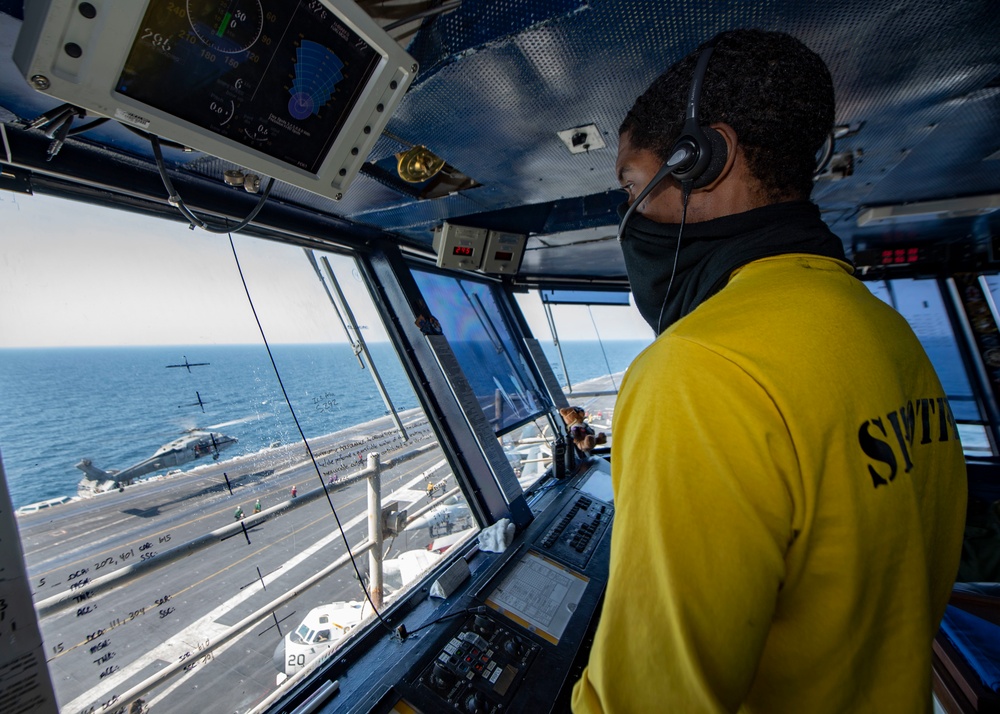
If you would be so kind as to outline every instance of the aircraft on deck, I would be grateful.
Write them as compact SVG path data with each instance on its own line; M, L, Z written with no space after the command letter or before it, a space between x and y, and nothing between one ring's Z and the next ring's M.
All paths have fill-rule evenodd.
M297 628L286 635L275 649L272 661L279 673L276 678L279 684L290 675L294 674L318 657L329 651L367 617L373 613L367 602L350 601L325 604L310 610ZM385 589L390 598L431 568L442 556L438 553L426 550L411 550L383 562L383 573Z
M306 616L298 627L283 638L275 649L272 661L278 671L276 678L278 684L326 652L332 651L334 645L346 637L371 611L370 605L357 601L331 603L312 609Z
M456 495L448 498L440 505L433 508L415 519L406 526L406 530L415 530L421 528L429 528L437 533L450 532L456 529L463 529L469 527L472 523L472 516L468 505L463 499Z
M152 456L123 470L104 470L94 466L90 459L83 459L75 466L86 474L81 481L79 489L81 493L98 493L128 486L141 476L170 467L178 466L209 455L214 459L218 459L219 452L237 443L238 439L220 432L200 429L192 429L185 435L160 447Z

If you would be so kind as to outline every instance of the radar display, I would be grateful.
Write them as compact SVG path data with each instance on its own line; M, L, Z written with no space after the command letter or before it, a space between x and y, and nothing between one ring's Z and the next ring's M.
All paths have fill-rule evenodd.
M319 0L293 2L258 0L150 0L115 88L120 94L315 175L383 57L380 52Z

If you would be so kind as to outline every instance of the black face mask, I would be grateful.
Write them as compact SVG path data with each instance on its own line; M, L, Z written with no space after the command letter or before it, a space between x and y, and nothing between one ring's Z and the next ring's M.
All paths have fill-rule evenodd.
M621 243L626 267L637 309L657 335L724 287L733 271L757 259L791 253L815 254L846 261L842 243L823 222L816 205L805 200L771 205L705 222L685 224L678 253L679 224L660 224L634 212L625 228ZM619 216L623 217L627 204L619 207Z

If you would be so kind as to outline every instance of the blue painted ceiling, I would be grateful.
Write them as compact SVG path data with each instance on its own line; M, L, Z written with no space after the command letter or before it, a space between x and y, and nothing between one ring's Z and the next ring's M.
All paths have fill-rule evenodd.
M841 180L819 179L813 194L828 221L850 249L857 234L856 218L862 207L1000 193L1000 13L995 0L738 1L727 0L465 0L456 9L428 20L404 42L422 69L368 160L375 164L412 144L423 144L481 185L440 199L420 199L394 178L363 171L339 203L279 184L272 195L286 205L336 217L361 228L384 230L402 242L430 247L432 228L446 220L531 234L522 272L534 275L620 279L623 267L614 239L615 208L621 200L613 173L618 126L634 100L660 72L715 33L740 26L790 31L824 57L834 77L838 99L837 123L857 130L837 142L835 152L853 157L853 174ZM12 130L51 106L52 100L29 90L9 58L23 8L20 1L0 0L0 117ZM101 163L116 153L153 171L148 146L117 127L109 125L74 139ZM205 155L171 152L171 166L181 183L187 174L217 179L228 164ZM595 123L607 146L582 154L571 154L557 136L559 130ZM940 241L969 233L969 220L927 227L927 234ZM899 240L900 231L869 231L862 233L868 243ZM920 224L907 226L905 237L920 237ZM362 4L377 15L379 2Z

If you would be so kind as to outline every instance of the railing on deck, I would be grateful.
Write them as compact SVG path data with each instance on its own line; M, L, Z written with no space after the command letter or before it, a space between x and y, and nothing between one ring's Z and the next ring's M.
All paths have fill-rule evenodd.
M383 530L380 488L381 472L426 453L435 444L427 444L382 462L378 452L369 453L366 467L337 481L337 487L341 488L364 479L368 480L368 510L369 532L366 540L350 546L350 551L297 585L270 601L217 636L209 639L192 658L186 658L173 663L130 688L115 700L114 706L126 711L133 702L200 660L208 661L214 651L265 618L282 605L303 593L349 563L353 556L369 553L370 596L377 609L383 606L382 540ZM279 514L296 508L327 494L327 486L321 486L222 528L218 529L164 552L149 560L138 562L91 582L87 588L94 594L120 586L151 571L186 557ZM39 618L76 605L73 591L38 602L36 606ZM407 524L441 504L448 498L460 492L456 486L406 517ZM325 653L310 664L317 666L329 656ZM331 645L332 651L342 640ZM305 671L310 671L315 667L307 667Z

